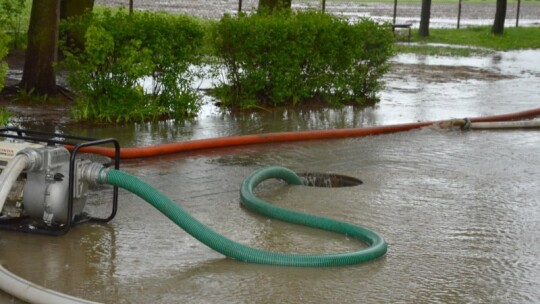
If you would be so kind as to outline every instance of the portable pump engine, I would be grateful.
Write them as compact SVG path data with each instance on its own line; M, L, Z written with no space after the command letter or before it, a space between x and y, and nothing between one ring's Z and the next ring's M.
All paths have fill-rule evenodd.
M0 143L0 229L55 235L65 234L73 225L85 222L107 222L114 218L117 209L118 189L114 186L111 210L110 216L103 218L92 217L84 211L89 187L93 182L87 178L88 172L103 166L90 159L93 155L79 153L80 149L89 146L108 144L113 143L116 151L114 163L115 169L119 169L119 143L114 139L96 140L89 138L53 133L23 130L15 128L0 129L0 137L7 138ZM66 147L70 147L71 153Z

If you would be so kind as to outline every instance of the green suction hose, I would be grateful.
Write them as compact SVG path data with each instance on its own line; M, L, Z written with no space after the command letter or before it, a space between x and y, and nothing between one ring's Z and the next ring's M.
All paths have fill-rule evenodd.
M310 255L304 254L276 253L248 247L233 241L219 234L203 224L189 214L170 199L146 183L131 175L117 170L110 169L106 174L105 183L123 188L135 194L145 200L191 235L206 245L228 257L242 261L252 263L289 266L314 267L348 265L360 263L372 260L384 255L387 250L387 244L379 235L362 227L331 219L315 216L278 207L264 201L254 196L252 192L255 187L263 181L270 178L277 178L282 179L291 184L302 185L301 180L295 173L288 169L280 167L269 167L258 170L245 179L240 190L242 204L246 207L270 217L285 221L344 234L350 237L359 239L371 246L360 251L331 254L316 254Z

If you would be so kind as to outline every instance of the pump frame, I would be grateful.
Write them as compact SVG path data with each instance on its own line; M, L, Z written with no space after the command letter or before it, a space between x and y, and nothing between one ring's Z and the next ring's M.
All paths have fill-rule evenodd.
M111 212L108 217L104 218L93 217L86 215L77 219L73 219L74 183L74 178L75 174L74 170L76 157L79 150L86 147L113 143L115 148L114 167L117 171L120 166L120 146L118 141L113 138L100 139L62 134L54 132L49 132L30 130L25 130L18 128L9 127L7 128L0 128L0 137L18 139L33 142L44 143L48 145L60 145L69 146L71 150L69 168L69 194L68 198L67 223L48 227L39 227L30 225L24 222L30 220L27 218L20 218L5 220L0 220L0 229L14 231L56 236L60 236L65 234L75 225L86 222L90 222L105 223L110 221L115 217L118 207L118 186L113 186L113 192Z

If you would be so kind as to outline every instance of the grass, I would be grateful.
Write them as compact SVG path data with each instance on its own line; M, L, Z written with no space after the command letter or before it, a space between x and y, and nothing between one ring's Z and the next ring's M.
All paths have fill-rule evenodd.
M489 26L458 29L430 29L430 36L426 38L418 37L418 30L413 30L412 41L419 44L401 44L396 46L397 52L442 56L460 56L485 55L495 51L501 51L525 49L540 49L540 27L530 27L506 28L502 36L497 36L492 34ZM450 46L434 45L432 44L445 44ZM454 47L456 46L468 46L466 47Z
M395 48L396 48L397 53L411 53L419 55L430 56L439 56L460 57L481 56L485 56L490 54L494 52L494 50L481 48L461 47L442 46L423 44L416 45L402 44L397 44Z
M420 41L424 41L436 43L458 44L465 45L489 48L497 50L537 49L540 49L540 27L524 27L514 28L516 27L505 28L503 36L492 35L490 27L474 27L457 30L458 29L434 29L430 30L430 36L426 39L416 38Z
M0 126L6 126L9 121L9 120L12 115L12 113L4 106L0 106Z

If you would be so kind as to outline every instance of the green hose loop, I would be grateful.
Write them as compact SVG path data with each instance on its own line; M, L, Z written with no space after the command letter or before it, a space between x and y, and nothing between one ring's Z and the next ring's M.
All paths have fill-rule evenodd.
M246 178L241 187L240 193L242 205L248 208L268 217L288 222L338 233L346 235L349 237L356 238L368 244L370 247L355 252L319 255L295 255L297 258L302 259L309 257L317 260L316 265L308 265L311 266L327 266L348 265L360 263L372 260L382 256L387 252L387 245L383 238L374 232L362 227L332 219L321 217L276 206L256 197L252 192L259 184L265 180L273 178L281 179L290 184L297 185L303 185L302 179L292 171L286 168L273 166L260 169L256 171Z
M251 209L271 217L290 222L341 233L354 238L358 238L371 246L360 251L331 254L315 254L311 255L271 252L248 247L231 240L217 233L194 218L174 202L156 189L135 177L121 171L110 169L107 175L106 183L123 188L144 199L192 236L211 248L230 258L251 263L287 266L314 267L348 265L360 263L375 259L384 255L387 250L387 245L383 239L375 233L364 228L335 220L320 217L289 210L272 205L254 196L252 190L263 181L270 178L277 178L282 179L292 184L301 184L300 178L293 172L285 168L277 167L271 167L258 170L246 178L241 188L241 200L243 205Z

